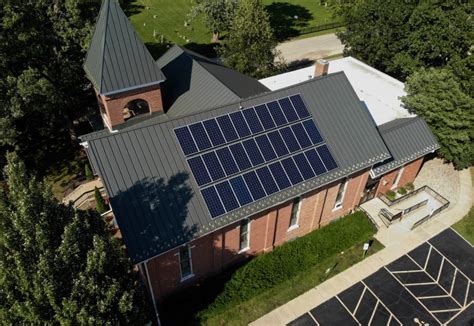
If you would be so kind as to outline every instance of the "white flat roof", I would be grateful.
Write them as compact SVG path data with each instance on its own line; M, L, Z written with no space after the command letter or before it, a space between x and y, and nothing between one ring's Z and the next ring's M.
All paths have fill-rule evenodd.
M400 97L406 95L404 88L404 84L396 79L352 57L345 57L345 58L334 60L329 62L329 66L328 73L333 73L343 71L360 99L367 107L377 125L380 125L396 119L415 116L414 114L410 114L402 105ZM314 74L314 66L301 69L259 80L259 81L271 90L275 90L287 87L307 80L313 78Z

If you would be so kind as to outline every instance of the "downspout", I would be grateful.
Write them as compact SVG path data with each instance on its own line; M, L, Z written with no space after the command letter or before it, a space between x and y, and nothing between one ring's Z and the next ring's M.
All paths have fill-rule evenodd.
M150 280L150 279L147 267L147 262L146 260L143 264L145 268L145 270L147 281L149 291L152 298L152 301L154 309L156 315L157 325L160 326L161 326L161 324L158 311L157 308L154 294Z
M326 188L325 194L323 202L323 204L320 216L318 223L318 228L322 227L321 226L321 222L324 212L324 208L325 210L327 196L328 192L328 188Z

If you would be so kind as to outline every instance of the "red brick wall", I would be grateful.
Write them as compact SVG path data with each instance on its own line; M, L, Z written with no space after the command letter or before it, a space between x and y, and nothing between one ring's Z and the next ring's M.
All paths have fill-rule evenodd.
M181 282L180 277L178 249L172 251L150 260L147 265L155 297L160 298L183 286L195 282L197 279L215 274L234 263L247 257L271 250L276 246L280 245L293 238L301 236L328 223L334 219L347 214L357 206L368 178L368 169L349 178L341 209L334 210L336 195L340 185L339 183L332 184L302 196L298 220L299 227L289 230L290 219L293 201L287 202L267 211L250 218L250 248L245 252L239 254L240 226L240 221L191 242L192 261L194 278Z
M400 179L397 187L391 189L397 177L397 173L401 168L392 171L382 176L376 193L376 197L377 195L385 193L389 190L395 190L401 187L406 185L406 184L414 181L422 165L424 157L422 157L405 165Z
M107 97L102 95L98 95L99 99L99 106L103 106L105 113L105 118L102 114L106 124L112 128L124 122L123 114L123 110L129 102L138 99L143 100L147 102L151 113L163 111L161 91L160 84L149 87L117 94Z

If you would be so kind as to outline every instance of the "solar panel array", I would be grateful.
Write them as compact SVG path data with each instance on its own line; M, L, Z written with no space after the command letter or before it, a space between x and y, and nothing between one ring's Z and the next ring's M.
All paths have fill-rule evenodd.
M294 95L285 98L185 126L175 129L175 133L183 151L211 215L214 218L239 208L294 185L337 168L337 164L320 134L300 95Z

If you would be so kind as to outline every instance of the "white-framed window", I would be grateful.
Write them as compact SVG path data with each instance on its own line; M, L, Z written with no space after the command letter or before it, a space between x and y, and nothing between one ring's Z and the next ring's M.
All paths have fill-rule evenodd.
M338 192L336 198L334 209L335 210L342 208L342 206L346 190L347 186L347 180L348 179L344 178L338 190Z
M179 260L180 266L181 280L184 280L192 277L193 276L192 264L191 247L188 245L181 247L179 251Z
M247 220L242 221L241 225L240 225L239 252L242 252L248 250L250 246L249 247L250 227L250 221L246 219Z
M293 204L290 217L290 221L288 231L290 231L299 227L298 223L301 204L301 197L298 197L293 200Z
M397 174L394 182L391 188L393 188L391 189L397 188L399 183L404 170L404 167L400 168L397 172Z

